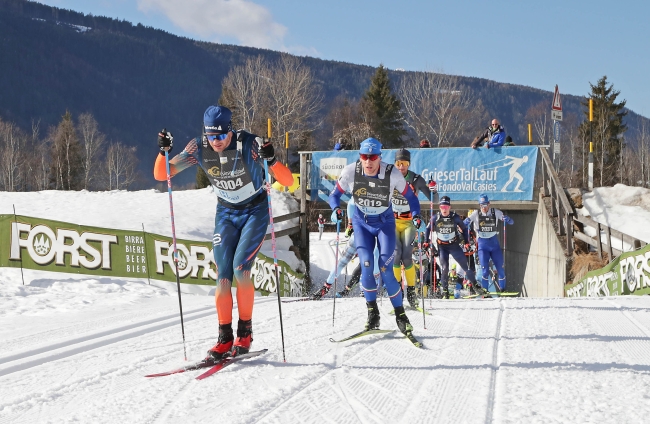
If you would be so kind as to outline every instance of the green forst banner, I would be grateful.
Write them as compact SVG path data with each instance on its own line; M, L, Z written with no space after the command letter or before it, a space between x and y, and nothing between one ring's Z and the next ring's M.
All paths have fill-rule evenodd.
M172 282L176 282L172 238L140 231L129 231L77 225L69 223L24 216L0 215L0 267L11 267L56 272L76 273L90 275L117 277L147 278ZM211 243L177 239L177 249L179 253L178 267L180 282L186 284L215 285L216 271ZM276 291L277 282L273 260L258 253L252 272L252 277L256 290L265 295ZM300 296L303 291L304 276L290 268L284 261L278 261L281 284L279 293L283 296Z
M623 253L613 261L603 268L587 273L585 277L579 281L565 286L565 297L597 297L623 295L643 295L650 294L650 244L637 251Z

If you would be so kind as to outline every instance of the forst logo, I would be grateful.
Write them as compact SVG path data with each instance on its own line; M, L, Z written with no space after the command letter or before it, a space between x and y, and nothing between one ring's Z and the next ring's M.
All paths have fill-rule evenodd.
M76 230L57 228L56 232L46 225L40 224L33 227L29 224L14 222L12 226L12 236L9 260L22 260L21 251L25 249L32 261L39 265L47 265L54 261L58 265L68 265L74 267L83 267L89 269L111 269L111 258L110 245L118 242L116 235L86 232L79 234ZM22 238L24 234L28 234L26 238Z
M361 187L363 188L360 188L354 192L354 195L359 197L364 196L367 194L367 190L365 187Z
M180 278L190 277L197 279L212 281L216 280L216 272L212 265L216 267L212 250L205 246L195 245L190 245L189 247L182 243L177 243L176 247L178 256L178 274ZM156 263L156 273L161 274L165 274L165 266L168 266L172 273L175 273L174 254L173 246L169 241L157 240L154 243Z

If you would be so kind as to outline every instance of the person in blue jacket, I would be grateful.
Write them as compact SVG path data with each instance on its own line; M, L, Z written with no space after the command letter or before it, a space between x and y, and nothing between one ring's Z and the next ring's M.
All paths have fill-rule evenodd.
M479 203L480 209L475 211L463 221L467 225L473 225L477 235L478 255L482 271L482 277L481 284L485 289L489 288L489 261L491 259L498 273L499 278L498 282L500 291L505 291L506 287L506 280L505 271L503 266L504 260L498 238L498 230L497 226L498 220L502 220L506 224L513 225L514 221L509 217L503 214L501 210L490 207L490 202L486 193L479 196Z
M344 167L336 184L329 197L329 204L333 210L331 220L335 222L343 220L343 212L339 206L341 197L346 192L351 193L356 208L351 218L355 233L355 243L362 268L361 275L361 285L367 305L368 315L366 330L379 328L380 318L378 306L376 301L378 288L373 274L374 250L376 244L379 251L379 268L381 277L395 311L397 325L401 332L408 336L414 331L404 310L401 287L392 270L395 257L395 220L391 200L394 189L408 201L414 226L419 229L422 221L420 215L420 203L401 173L396 167L380 160L382 143L371 137L361 143L359 153L359 160Z
M489 149L490 148L499 147L504 145L506 137L506 133L504 127L500 125L498 119L494 118L492 121L490 126L480 135L473 140L471 147L474 148L481 147L485 141L485 147Z
M426 239L424 247L428 247L430 242L431 234L435 232L437 240L438 250L438 254L441 270L441 284L443 291L443 298L449 299L448 283L449 271L449 256L451 255L464 272L468 280L475 286L477 286L474 272L468 266L468 262L464 252L459 243L462 239L465 249L469 249L469 241L467 229L460 216L451 210L450 198L447 196L441 196L439 203L440 211L432 217L427 227ZM455 289L459 290L463 287L459 282ZM485 293L477 288L480 295Z

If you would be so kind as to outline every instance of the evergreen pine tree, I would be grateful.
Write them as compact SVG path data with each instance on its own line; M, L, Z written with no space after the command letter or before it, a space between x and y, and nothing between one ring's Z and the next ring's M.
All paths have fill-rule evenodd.
M372 79L370 86L364 95L363 100L370 114L369 119L371 130L375 137L379 139L384 147L401 147L403 144L402 137L406 134L401 108L401 103L392 90L390 81L387 70L381 63Z
M585 151L589 151L589 141L593 139L594 175L594 185L603 186L611 186L620 181L620 167L621 151L624 144L623 135L627 129L627 125L622 121L628 112L625 108L626 100L617 103L616 99L621 92L613 89L613 84L608 83L607 76L603 76L594 86L590 83L591 93L582 104L585 108L585 120L580 126L580 131L587 145ZM589 99L593 99L593 122L589 122ZM589 166L585 160L584 167Z

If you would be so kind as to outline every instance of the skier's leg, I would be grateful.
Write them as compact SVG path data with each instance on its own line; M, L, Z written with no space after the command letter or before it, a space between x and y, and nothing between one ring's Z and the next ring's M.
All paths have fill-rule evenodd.
M266 204L261 204L251 210L246 215L241 217L242 222L239 241L237 245L233 261L234 267L234 277L237 283L237 296L239 319L245 321L251 320L252 316L255 288L251 276L251 270L258 252L262 245L269 221L268 208Z
M231 214L224 208L217 208L217 213L215 219L215 227L213 239L213 253L217 271L216 287L215 294L215 304L217 311L219 325L232 324L232 314L233 302L231 289L234 271L233 270L233 261L240 234L238 229L233 222Z
M494 237L494 242L490 242L494 245L492 246L491 255L492 261L497 271L498 275L498 280L499 287L501 291L505 291L506 287L506 278L504 266L504 260L502 252L500 247L498 241L497 237Z
M362 220L353 218L353 225L355 229L355 244L357 248L361 269L361 287L367 302L371 302L376 301L377 293L377 284L374 277L374 251L376 239L371 228Z
M395 256L395 237L394 222L386 221L378 228L377 242L379 250L379 269L383 283L394 307L402 306L403 301L401 291L401 287L392 271L392 267Z
M490 247L488 243L484 241L481 241L478 246L478 250L479 260L481 267L482 272L481 285L486 290L489 286L489 273Z

